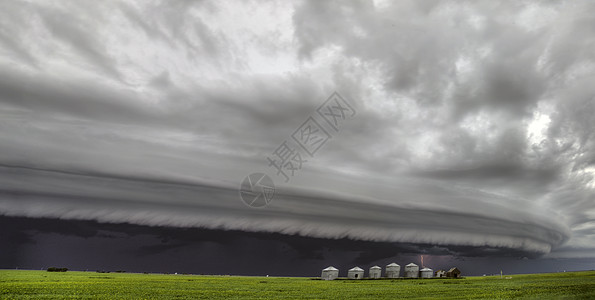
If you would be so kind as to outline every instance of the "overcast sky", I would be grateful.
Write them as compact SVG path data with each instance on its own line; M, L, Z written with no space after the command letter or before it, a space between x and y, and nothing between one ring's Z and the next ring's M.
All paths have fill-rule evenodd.
M470 254L493 249L522 256L545 259L595 259L595 19L592 1L342 1L5 1L0 2L0 214L7 216L92 220L106 222L291 234L319 238L345 238L373 243L402 243L461 249ZM307 161L287 182L266 160L285 141L292 143L292 135L334 91L341 95L354 111L336 131L324 124L331 138L312 156L302 152ZM238 196L241 181L252 172L268 173L277 188L271 204L261 208L248 207Z

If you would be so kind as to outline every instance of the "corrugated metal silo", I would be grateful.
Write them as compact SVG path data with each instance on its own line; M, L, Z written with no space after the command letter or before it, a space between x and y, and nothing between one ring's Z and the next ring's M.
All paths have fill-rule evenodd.
M358 267L351 268L353 269L348 270L348 278L351 279L362 279L364 275L364 270Z
M338 276L339 270L331 266L328 267L322 270L321 279L326 280L333 280L337 278Z
M407 278L418 278L419 274L419 266L413 263L409 263L411 264L406 265L404 271L404 277Z
M420 277L423 278L432 278L433 276L433 270L429 268L424 268L420 270Z
M395 263L392 263L386 266L386 277L389 278L396 278L400 277L400 267L399 265Z
M382 270L381 267L377 266L374 266L369 269L369 278L371 278L376 279L381 278L381 274Z

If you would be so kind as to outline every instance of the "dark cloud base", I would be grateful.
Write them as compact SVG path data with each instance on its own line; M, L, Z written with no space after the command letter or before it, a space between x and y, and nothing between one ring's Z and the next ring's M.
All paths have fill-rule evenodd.
M469 275L498 273L503 267L507 273L548 272L594 268L579 259L554 259L526 258L526 254L509 249L469 247L465 246L438 247L425 244L395 243L356 241L348 239L323 239L273 233L258 233L237 231L138 225L123 223L102 223L90 221L16 217L1 216L0 221L0 268L43 269L52 266L67 267L74 270L125 270L129 272L166 272L173 273L296 276L317 276L320 269L331 264L343 271L356 265L367 268L373 265L385 265L393 261L402 265L412 262L419 263L419 256L423 254L427 266L437 269L443 269L455 265L461 267Z

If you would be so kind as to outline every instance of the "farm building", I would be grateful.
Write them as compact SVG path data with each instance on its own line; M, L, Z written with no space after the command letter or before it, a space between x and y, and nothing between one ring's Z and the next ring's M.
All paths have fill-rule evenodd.
M446 271L442 270L438 270L435 275L435 276L440 278L445 277L446 277Z
M392 263L386 266L386 277L389 278L398 278L400 275L400 267L399 265L395 263Z
M337 278L338 276L339 270L331 266L328 267L322 270L321 279L326 280L333 280Z
M404 275L405 278L418 278L419 274L419 268L416 264L412 263L409 264L405 266Z
M458 268L454 267L447 271L446 273L446 277L451 278L460 278L461 276L461 272Z
M348 278L351 279L362 279L364 276L364 270L356 266L357 267L351 268L353 269L348 270Z
M432 278L433 276L433 270L429 268L424 268L420 270L420 278Z
M369 269L369 278L371 278L376 279L381 277L381 273L382 271L381 267L377 266L374 266Z

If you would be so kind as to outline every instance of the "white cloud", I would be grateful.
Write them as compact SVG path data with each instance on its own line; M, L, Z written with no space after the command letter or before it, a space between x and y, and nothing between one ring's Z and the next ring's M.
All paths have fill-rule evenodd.
M0 115L1 213L187 226L200 226L299 233L306 235L460 245L499 246L545 253L567 241L558 255L581 255L595 246L589 239L593 234L593 166L595 162L593 63L593 4L582 1L562 4L537 2L477 3L408 1L402 2L257 2L196 1L177 2L5 1L0 6ZM253 171L272 172L265 159L335 89L350 100L358 113L287 186L278 178L279 196L268 209L254 211L242 206L235 189L244 176ZM389 215L375 216L385 209L409 223L393 221ZM315 201L310 190L326 195L324 201ZM431 217L431 223L410 216Z

